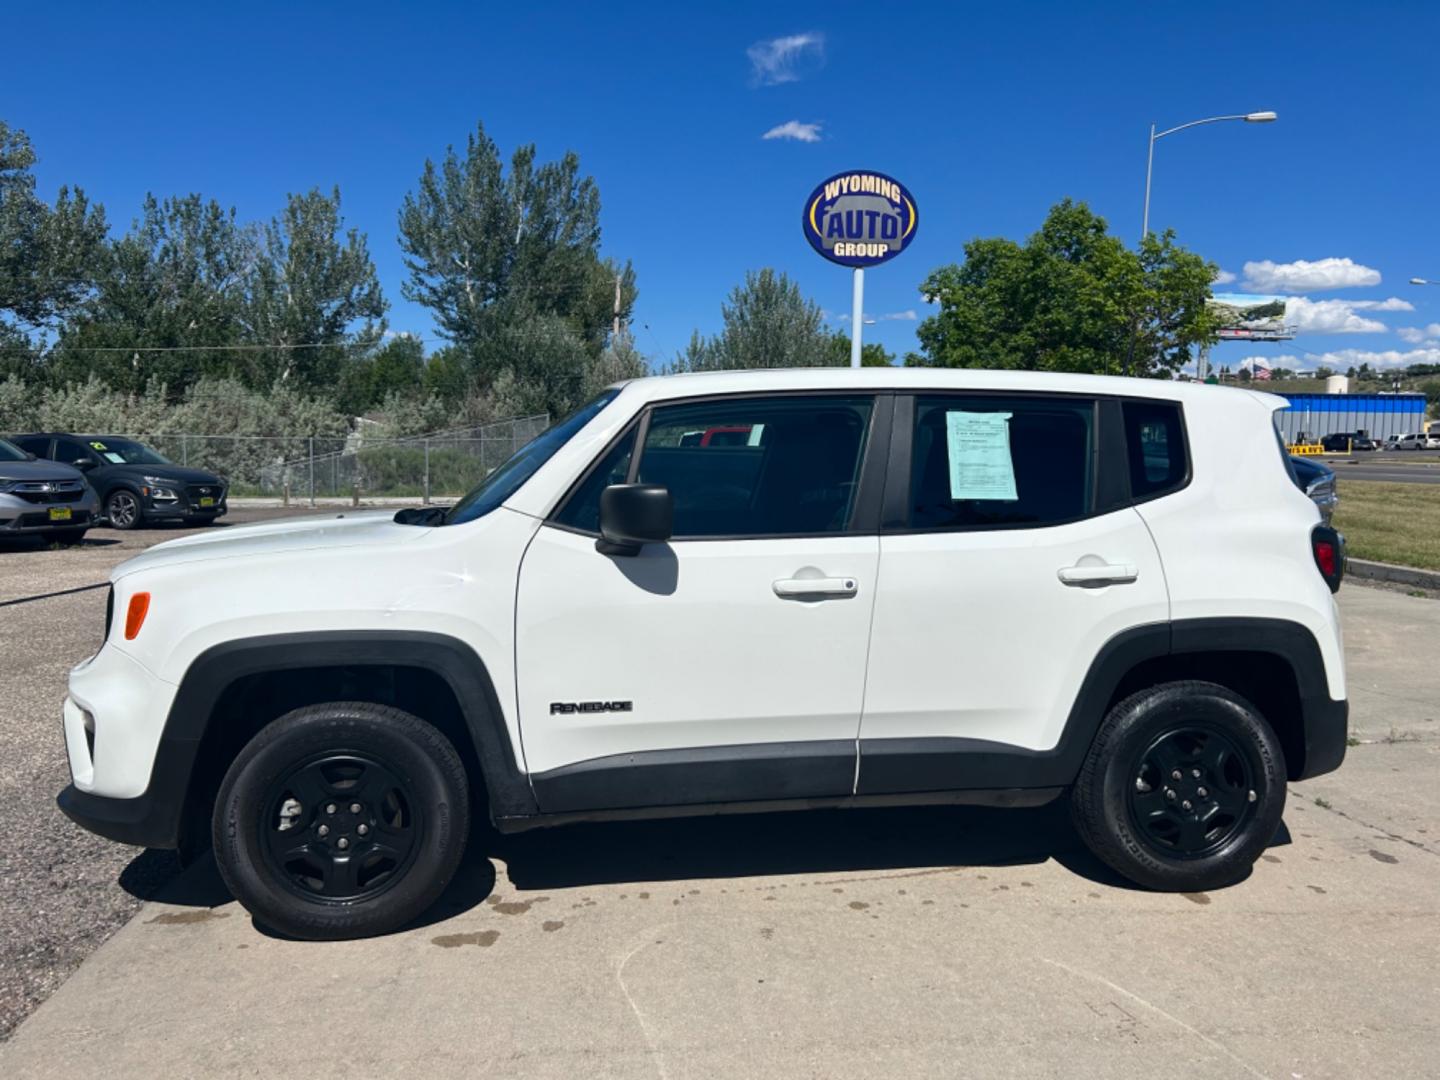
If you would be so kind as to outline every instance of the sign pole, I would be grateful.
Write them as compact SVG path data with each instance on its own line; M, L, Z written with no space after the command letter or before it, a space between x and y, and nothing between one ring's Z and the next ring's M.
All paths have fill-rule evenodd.
M861 368L863 315L864 269L857 266L853 272L853 295L851 369Z

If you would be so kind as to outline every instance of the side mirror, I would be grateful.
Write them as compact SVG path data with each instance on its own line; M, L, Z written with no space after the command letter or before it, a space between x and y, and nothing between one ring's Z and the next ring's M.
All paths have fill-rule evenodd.
M87 457L83 457L72 462L72 466L83 471L87 471L93 468L95 464L93 460Z
M645 543L666 541L670 538L673 526L673 498L665 486L641 484L622 484L606 487L600 495L600 524L601 538L596 541L596 550L603 554L617 556L633 556L638 554Z

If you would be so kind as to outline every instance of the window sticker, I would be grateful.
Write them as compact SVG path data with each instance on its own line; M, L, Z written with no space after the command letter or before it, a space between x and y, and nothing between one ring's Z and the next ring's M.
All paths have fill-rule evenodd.
M89 444L93 449L104 452L107 449L104 443L99 441L93 441Z
M1018 501L1008 426L1012 412L971 412L946 410L946 430L951 500Z
M108 462L115 464L125 464L125 460L121 454L113 452L106 452L102 455Z

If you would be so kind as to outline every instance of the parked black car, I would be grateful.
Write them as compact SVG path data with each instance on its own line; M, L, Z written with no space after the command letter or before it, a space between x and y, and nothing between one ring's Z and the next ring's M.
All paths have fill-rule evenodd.
M1321 441L1322 448L1328 452L1346 453L1351 452L1374 451L1378 448L1376 443L1369 437L1347 432L1341 432L1324 436Z
M34 433L16 436L11 440L24 451L80 469L98 494L103 512L113 527L124 530L135 528L145 522L180 521L205 525L226 513L227 482L222 478L203 470L179 466L144 444L122 437L49 433Z
M1290 460L1297 484L1312 500L1320 510L1323 522L1329 524L1338 502L1335 473L1329 466L1306 457L1292 456Z

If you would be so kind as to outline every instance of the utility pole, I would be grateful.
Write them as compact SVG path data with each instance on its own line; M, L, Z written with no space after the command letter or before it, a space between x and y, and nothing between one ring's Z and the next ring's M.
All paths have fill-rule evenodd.
M622 298L622 276L617 273L615 280L614 315L612 333L612 341L618 341L620 334L620 325Z

